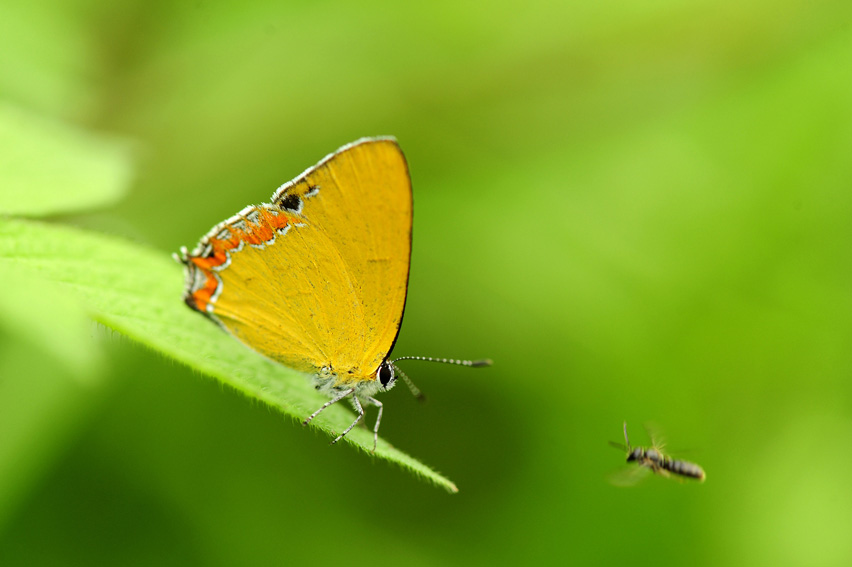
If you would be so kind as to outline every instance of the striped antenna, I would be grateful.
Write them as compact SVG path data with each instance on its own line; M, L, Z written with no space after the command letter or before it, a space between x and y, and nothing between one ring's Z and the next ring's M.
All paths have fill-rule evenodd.
M426 397L422 392L411 380L399 367L392 363L391 364L395 372L401 377L408 387L412 394L418 401L422 402L426 402Z
M410 390L413 395L420 401L425 401L426 397L422 392L410 379L395 363L399 361L407 360L411 360L433 362L471 367L483 367L490 366L493 362L489 359L473 360L462 360L416 356L404 356L389 361L395 372L399 374Z
M489 359L473 360L461 360L441 358L414 356L407 356L403 357L399 357L389 362L392 364L402 360L413 360L434 362L472 367L484 367L491 366L493 362Z

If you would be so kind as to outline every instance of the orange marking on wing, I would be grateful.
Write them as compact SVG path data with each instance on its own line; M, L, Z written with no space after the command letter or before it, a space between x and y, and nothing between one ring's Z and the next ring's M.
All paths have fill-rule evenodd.
M249 244L256 245L261 245L266 239L262 239L259 233L259 227L249 224L250 231L241 231L239 232L241 239L245 242Z
M270 240L274 237L274 231L269 226L264 224L265 225L259 225L255 231L254 234L258 239L262 243L266 242Z
M204 286L194 291L191 295L197 309L206 313L209 304L219 285L219 281L214 274L213 269L226 264L230 252L238 248L243 243L260 245L273 239L277 231L289 225L295 218L281 213L277 214L265 209L258 209L260 215L256 224L246 220L247 230L242 230L233 226L228 226L231 236L228 240L207 236L211 252L208 256L193 256L188 259L207 277Z
M225 261L224 258L220 259L214 255L209 257L193 257L189 260L196 265L200 269L205 272L209 272L211 268L220 265Z
M274 214L264 209L261 213L262 218L273 230L279 230L289 225L292 220L282 213L278 214Z
M204 286L192 293L192 297L199 311L206 312L210 299L215 292L218 286L218 282L212 274L208 274L207 280Z
M251 244L262 244L273 239L277 231L289 225L291 221L288 217L283 214L275 214L265 209L259 209L259 214L258 223L248 223L251 232L244 233L244 240Z
M239 246L241 238L237 236L232 236L232 239L224 240L213 238L209 239L212 250L212 254L206 257L192 257L191 260L195 265L206 272L227 262L228 257L227 253ZM232 233L237 232L232 229Z

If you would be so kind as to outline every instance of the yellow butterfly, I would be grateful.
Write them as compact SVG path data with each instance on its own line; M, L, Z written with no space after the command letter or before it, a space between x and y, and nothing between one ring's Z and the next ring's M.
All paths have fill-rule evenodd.
M406 298L411 250L412 214L412 192L407 163L395 138L364 138L344 146L275 191L269 204L249 206L209 231L191 253L184 246L176 257L185 267L186 280L184 298L188 306L204 314L254 350L289 367L314 375L317 389L333 398L305 420L305 425L330 405L349 397L359 416L332 444L344 437L364 416L362 404L369 403L380 408L374 429L374 451L383 407L373 396L378 392L390 389L400 375L416 395L420 393L394 363L407 359L426 360L475 367L491 365L489 360L469 361L413 357L388 358L400 329Z

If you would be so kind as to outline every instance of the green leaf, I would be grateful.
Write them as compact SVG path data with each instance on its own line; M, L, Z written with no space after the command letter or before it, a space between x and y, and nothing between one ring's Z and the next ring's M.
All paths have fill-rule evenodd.
M123 144L79 129L67 124L30 113L0 101L0 213L27 216L44 216L53 214L74 212L112 204L124 195L131 177L131 164L128 148Z
M180 267L166 255L146 248L76 229L22 220L0 220L0 268L26 267L77 292L91 311L94 318L134 339L216 378L249 396L265 402L300 422L328 400L316 392L307 376L272 362L249 349L185 306L181 299L184 278ZM458 491L452 482L415 459L397 450L380 438L374 455L392 462L452 492ZM310 423L332 436L345 429L355 416L340 404L335 404ZM373 444L372 432L356 427L343 440L369 453Z

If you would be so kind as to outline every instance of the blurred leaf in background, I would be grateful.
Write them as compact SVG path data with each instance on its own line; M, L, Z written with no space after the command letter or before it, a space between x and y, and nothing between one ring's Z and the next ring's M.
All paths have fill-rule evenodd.
M103 401L83 405L76 435L49 435L56 457L22 472L0 538L2 565L147 563L216 565L301 563L390 564L605 564L690 562L701 565L844 565L852 561L850 463L852 339L852 191L852 5L836 1L517 3L264 2L122 3L79 1L0 6L0 93L5 103L91 133L132 140L138 166L126 198L108 208L65 216L62 220L171 252L249 203L265 202L274 189L335 148L364 135L396 134L410 162L415 194L414 249L406 315L395 355L491 356L496 366L476 375L452 368L410 368L431 402L421 407L398 388L384 397L383 434L456 480L462 492L452 497L283 421L279 415L150 352L112 340L72 349L105 353ZM684 486L656 479L630 490L613 488L604 480L624 459L605 442L619 439L622 421L657 421L708 473L706 484ZM13 315L3 324L4 384L27 369L46 377L54 371L26 361L52 349L27 337ZM83 338L81 317L65 314L69 333ZM22 429L18 439L40 439Z
M126 149L117 143L26 111L0 100L0 145L4 150L0 158L0 169L3 173L3 190L0 194L0 212L13 215L43 216L74 212L112 204L125 194L129 184L130 162Z
M49 466L57 453L61 453L88 410L100 399L99 392L104 369L101 345L92 336L92 325L82 307L55 286L20 271L2 270L3 291L0 295L0 409L0 529L4 528L17 507L43 475L42 471Z

